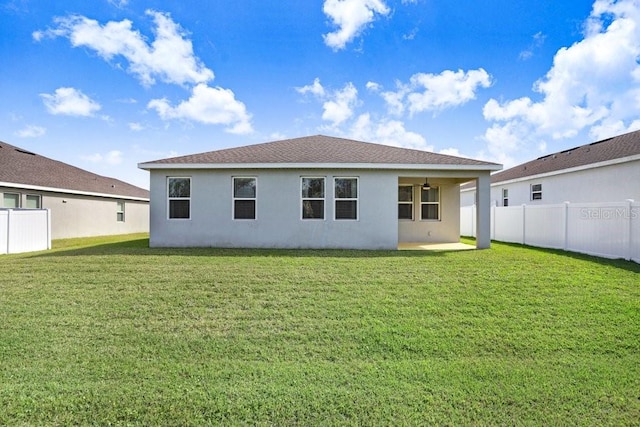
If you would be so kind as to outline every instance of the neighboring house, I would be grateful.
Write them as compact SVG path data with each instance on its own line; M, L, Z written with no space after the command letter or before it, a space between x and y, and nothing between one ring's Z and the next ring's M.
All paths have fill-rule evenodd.
M295 248L396 249L401 242L458 242L460 234L460 184L475 179L485 191L479 199L477 248L489 247L490 206L489 199L489 174L502 166L493 163L320 135L253 145L142 163L138 167L150 171L151 214L150 227L150 245L154 247L173 246Z
M5 143L0 141L0 208L51 209L51 239L146 232L149 230L149 191L113 178L104 177Z
M609 202L620 202L630 199L640 202L640 130L622 135L544 156L509 169L491 175L491 203L496 206L511 206L527 204L558 204L566 201L574 203ZM461 206L469 206L474 204L476 188L472 182L461 187Z

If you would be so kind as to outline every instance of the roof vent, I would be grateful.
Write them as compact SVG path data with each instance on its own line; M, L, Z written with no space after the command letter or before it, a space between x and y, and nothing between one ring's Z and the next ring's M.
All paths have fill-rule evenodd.
M27 151L19 148L16 148L15 150L21 153L22 153L35 156L36 154L32 152Z

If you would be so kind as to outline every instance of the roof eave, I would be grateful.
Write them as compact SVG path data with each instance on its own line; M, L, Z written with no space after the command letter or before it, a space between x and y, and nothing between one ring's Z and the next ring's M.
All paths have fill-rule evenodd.
M7 182L0 182L0 186L30 190L39 191L43 191L57 193L78 195L99 197L103 198L122 199L127 200L149 202L149 198L133 196L114 194L84 191L51 187L33 185Z
M502 165L490 163L474 165L456 164L406 164L384 163L140 163L137 167L144 170L175 169L224 169L228 170L239 169L367 169L390 170L467 170L490 171L497 171L502 169Z

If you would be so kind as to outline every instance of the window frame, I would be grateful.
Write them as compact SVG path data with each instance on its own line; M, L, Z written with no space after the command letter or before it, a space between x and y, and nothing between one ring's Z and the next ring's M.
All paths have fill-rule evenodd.
M21 207L21 193L7 192L3 192L2 195L2 207L8 209L20 209ZM8 195L15 196L17 197L16 204L18 204L14 207L11 207L5 206L5 197Z
M326 177L322 176L300 176L300 194L301 198L300 213L300 217L302 221L326 221ZM316 197L305 197L303 192L305 179L312 180L317 180L321 179L323 183L322 194L323 192L323 197L320 198ZM305 218L305 201L322 201L322 218Z
M258 219L258 207L257 203L258 193L258 180L257 176L232 176L231 184L232 186L231 190L232 200L232 221L254 221ZM236 179L250 179L254 180L254 197L236 197L236 184L235 186ZM253 218L236 218L236 201L246 201L248 200L253 201L254 203L253 214Z
M415 221L415 211L414 207L415 197L415 186L412 184L398 184L398 220L405 221ZM411 190L411 201L404 201L400 200L400 187L409 187ZM410 218L401 218L400 215L400 208L399 210L400 205L410 205L411 209L410 210Z
M502 188L502 206L504 207L508 207L509 205L509 199L508 188Z
M542 200L542 185L543 184L540 183L536 184L531 184L530 189L530 195L531 201Z
M125 201L116 201L116 222L125 222L126 215L125 214Z
M334 213L333 217L334 221L359 221L359 192L359 177L353 176L334 176L333 179ZM338 197L336 184L338 180L356 180L356 197ZM337 207L339 202L355 202L355 218L337 218L338 211Z
M433 186L427 190L420 188L420 220L425 221L436 222L441 221L441 186ZM437 206L437 218L423 218L423 205L433 205ZM437 190L437 201L433 202L429 201L423 201L423 191L430 191L435 190L433 189Z
M29 207L26 208L29 209L42 209L42 197L41 195L33 194L26 194L25 197L25 201L28 206L30 204L28 203L30 199L33 200L33 198L37 199L37 207L33 208Z
M191 220L191 197L192 181L192 177L188 176L167 176L166 184L167 186L167 220ZM189 197L170 197L170 179L187 179L189 183ZM188 201L188 217L171 217L171 201L184 201Z

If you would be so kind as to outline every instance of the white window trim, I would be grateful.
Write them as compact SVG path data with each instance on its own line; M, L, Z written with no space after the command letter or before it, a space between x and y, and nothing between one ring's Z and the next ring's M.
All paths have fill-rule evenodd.
M533 201L542 200L542 184L540 183L536 184L531 184L530 189L530 200ZM534 192L534 186L540 186L540 190L535 190ZM534 194L538 194L541 196L538 198L534 198Z
M182 221L191 220L191 197L169 197L169 188L170 190L169 181L171 179L189 179L189 193L191 196L192 190L192 178L188 176L167 176L166 183L167 207L166 205L167 213L167 219L173 221ZM170 218L170 204L171 200L189 200L189 218Z
M398 200L398 205L404 204L409 205L411 205L411 218L398 218L399 221L415 221L415 186L412 184L399 184L398 187L410 187L411 189L411 201L402 201Z
M2 207L4 207L4 199L5 195L14 195L18 196L17 201L17 207L16 205L15 209L20 209L22 205L22 197L21 193L9 192L3 192L2 195Z
M126 211L125 202L123 201L117 201L116 204L116 222L125 222L126 218L125 209ZM122 214L122 220L118 219L120 214Z
M441 186L434 186L430 189L438 189L438 198L437 202L424 202L422 199L422 189L419 191L420 195L420 221L429 222L437 222L441 221ZM422 218L422 205L437 205L437 219L426 219Z
M300 219L303 221L326 221L326 208L327 204L326 199L327 192L326 177L322 176L300 176L300 194L301 198L300 207ZM302 194L303 179L322 179L324 182L324 198L319 198L303 197ZM323 201L323 218L304 218L303 214L304 208L304 202L308 200L311 201Z
M509 205L508 200L509 200L508 189L509 188L502 188L502 206L504 207ZM506 205L505 203L506 200Z
M334 209L333 220L336 221L359 221L360 217L359 210L360 206L359 199L360 192L359 183L359 177L349 176L335 176L333 179L333 211ZM340 179L356 179L356 187L357 197L353 198L336 198L336 181ZM356 219L345 219L347 218L338 219L336 218L337 210L335 207L338 201L356 201Z
M38 207L36 208L28 208L31 209L42 209L42 196L38 194L26 194L25 197L25 201L27 201L29 197L34 197L38 199Z
M256 221L258 218L258 205L257 201L258 195L258 178L255 176L232 176L231 185L232 204L231 209L231 217L233 221ZM251 179L255 180L255 195L253 198L241 197L235 198L235 179ZM254 218L235 218L235 204L236 200L254 200L254 211L255 213Z

